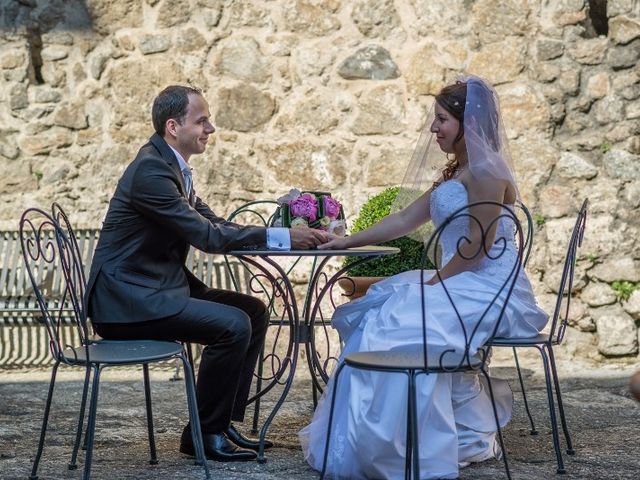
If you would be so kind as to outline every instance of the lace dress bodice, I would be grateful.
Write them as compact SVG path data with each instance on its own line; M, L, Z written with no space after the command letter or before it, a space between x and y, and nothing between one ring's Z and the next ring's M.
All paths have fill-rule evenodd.
M468 204L468 193L463 183L455 178L442 183L433 191L430 201L430 211L432 220L437 229L452 214ZM496 243L490 251L497 260L483 260L471 270L477 271L487 268L495 269L503 266L511 268L517 255L517 249L514 239L514 223L507 217L500 219L496 235L496 239L504 238L507 242L506 247L500 242ZM442 265L446 265L456 253L459 240L464 236L468 235L469 227L469 218L464 216L457 219L445 229L440 239L442 252Z

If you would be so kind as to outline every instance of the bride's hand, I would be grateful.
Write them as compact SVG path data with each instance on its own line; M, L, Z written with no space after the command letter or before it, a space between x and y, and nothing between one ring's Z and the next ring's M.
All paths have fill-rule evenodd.
M436 284L440 281L437 274L434 274L430 279L424 282L425 285L429 285L431 286Z
M340 250L344 249L349 248L348 241L348 237L342 237L331 234L327 234L329 241L326 243L318 245L317 249L324 250Z

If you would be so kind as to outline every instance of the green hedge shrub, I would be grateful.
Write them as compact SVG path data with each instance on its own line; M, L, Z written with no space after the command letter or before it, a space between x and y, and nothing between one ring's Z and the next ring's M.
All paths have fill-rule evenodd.
M349 276L392 276L402 272L420 268L423 249L423 243L406 236L391 241L382 243L381 245L399 248L401 250L397 255L384 256L357 266L348 271ZM399 187L390 187L367 200L360 210L358 218L354 221L351 230L351 235L369 227L388 215L391 207L399 191ZM348 265L356 261L359 257L349 257L345 259L344 266ZM427 261L425 268L433 268L431 262Z

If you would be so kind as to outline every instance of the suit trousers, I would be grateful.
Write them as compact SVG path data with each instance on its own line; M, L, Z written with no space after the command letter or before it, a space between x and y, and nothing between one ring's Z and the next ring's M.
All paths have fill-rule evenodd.
M103 323L94 325L97 332L102 338L116 340L148 339L153 340L172 340L197 343L204 345L201 357L196 386L200 420L203 433L219 433L226 429L232 420L242 423L255 366L263 344L269 321L269 313L263 302L254 297L232 291L204 288L199 291L191 290L191 297L186 306L180 313L163 319L133 323Z

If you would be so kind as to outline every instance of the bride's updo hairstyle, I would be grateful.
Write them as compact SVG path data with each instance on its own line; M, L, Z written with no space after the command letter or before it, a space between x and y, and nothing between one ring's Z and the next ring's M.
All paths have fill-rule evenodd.
M454 144L460 141L464 135L464 114L466 102L467 90L467 84L459 81L451 85L444 87L435 97L435 101L455 118L459 123L459 131L454 140ZM454 175L459 166L458 161L455 157L448 161L442 173L443 181L451 179ZM433 186L437 186L440 182L435 182Z

